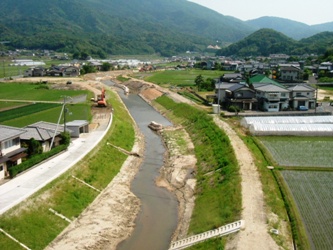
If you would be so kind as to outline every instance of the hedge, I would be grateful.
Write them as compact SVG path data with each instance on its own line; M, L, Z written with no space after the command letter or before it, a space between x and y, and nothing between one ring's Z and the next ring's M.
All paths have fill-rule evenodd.
M25 161L18 165L14 166L13 166L8 169L10 177L13 178L19 173L20 173L26 170L43 161L61 152L62 151L66 150L68 146L66 145L59 145L51 150L42 154L36 155L29 159Z

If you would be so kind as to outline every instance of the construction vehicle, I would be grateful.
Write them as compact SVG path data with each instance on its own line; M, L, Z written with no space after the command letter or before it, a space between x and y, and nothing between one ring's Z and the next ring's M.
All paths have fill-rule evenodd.
M106 107L107 105L106 99L105 96L105 90L106 89L102 88L101 94L97 96L97 106L100 107Z

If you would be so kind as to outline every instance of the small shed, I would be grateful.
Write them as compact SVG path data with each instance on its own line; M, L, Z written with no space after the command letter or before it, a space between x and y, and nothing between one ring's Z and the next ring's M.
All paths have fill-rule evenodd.
M68 122L66 123L66 127L72 131L71 137L78 137L83 133L89 133L89 122L85 120L73 120L75 121Z

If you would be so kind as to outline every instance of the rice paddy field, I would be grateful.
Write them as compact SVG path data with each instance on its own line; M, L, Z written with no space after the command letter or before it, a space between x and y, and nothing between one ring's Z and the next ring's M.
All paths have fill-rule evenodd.
M333 176L333 172L315 171L293 171L283 170L282 175L289 188L296 203L306 229L311 247L311 249L321 250L328 249L326 250L333 249L333 181L332 183Z
M261 137L260 139L261 141L279 166L288 167L318 167L333 168L333 159L332 155L333 143L333 137L278 137Z

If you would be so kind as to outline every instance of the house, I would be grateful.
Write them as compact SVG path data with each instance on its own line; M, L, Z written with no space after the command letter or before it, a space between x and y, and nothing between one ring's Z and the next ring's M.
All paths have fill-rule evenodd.
M249 85L252 85L256 92L256 98L258 101L258 107L260 110L277 112L289 108L289 95L290 91L286 87L279 83L269 78L264 75L257 75L249 78Z
M215 86L215 90L216 96L218 100L216 101L221 104L224 109L226 109L231 106L236 106L243 110L252 110L257 108L257 101L255 98L255 91L244 84L236 83L229 83L223 82L221 83L217 83Z
M46 74L46 69L42 67L33 67L31 68L30 68L24 71L24 77L28 77L45 76Z
M225 102L227 106L228 107L232 106L236 106L240 108L242 110L252 110L257 108L257 100L255 96L257 92L244 84L241 84L237 83L227 89L226 90Z
M50 150L51 150L51 144L53 139L53 143L52 147L57 146L60 144L61 138L62 127L59 128L55 134L55 129L46 128L45 124L44 123L38 123L30 125L29 125L23 128L26 132L20 135L21 143L28 143L31 139L32 138L39 142L41 145L44 153Z
M308 109L315 109L316 105L316 89L306 84L296 84L296 85L288 87L288 89L290 92L290 107L294 108L295 109L299 108L299 106L304 106Z
M273 112L277 112L289 108L289 96L290 90L282 86L277 85L272 83L253 83L253 86L256 92L256 97L258 101L259 109L264 111Z
M21 134L26 133L24 129L17 128L8 126L0 125L0 180L2 180L8 176L8 170L13 166L17 165L21 163L23 158L27 155L25 152L26 148L21 147L20 136Z
M63 70L63 76L66 77L75 77L80 75L80 69L78 67L72 66L67 66L69 67L64 67Z
M80 70L78 67L74 66L53 66L45 73L49 76L58 76L71 77L75 77L80 75Z
M241 73L225 73L221 78L222 81L225 82L231 82L235 83L239 82L244 81L244 79Z
M280 79L284 81L298 82L302 81L303 76L301 68L294 65L287 65L283 66L284 65L280 66Z

